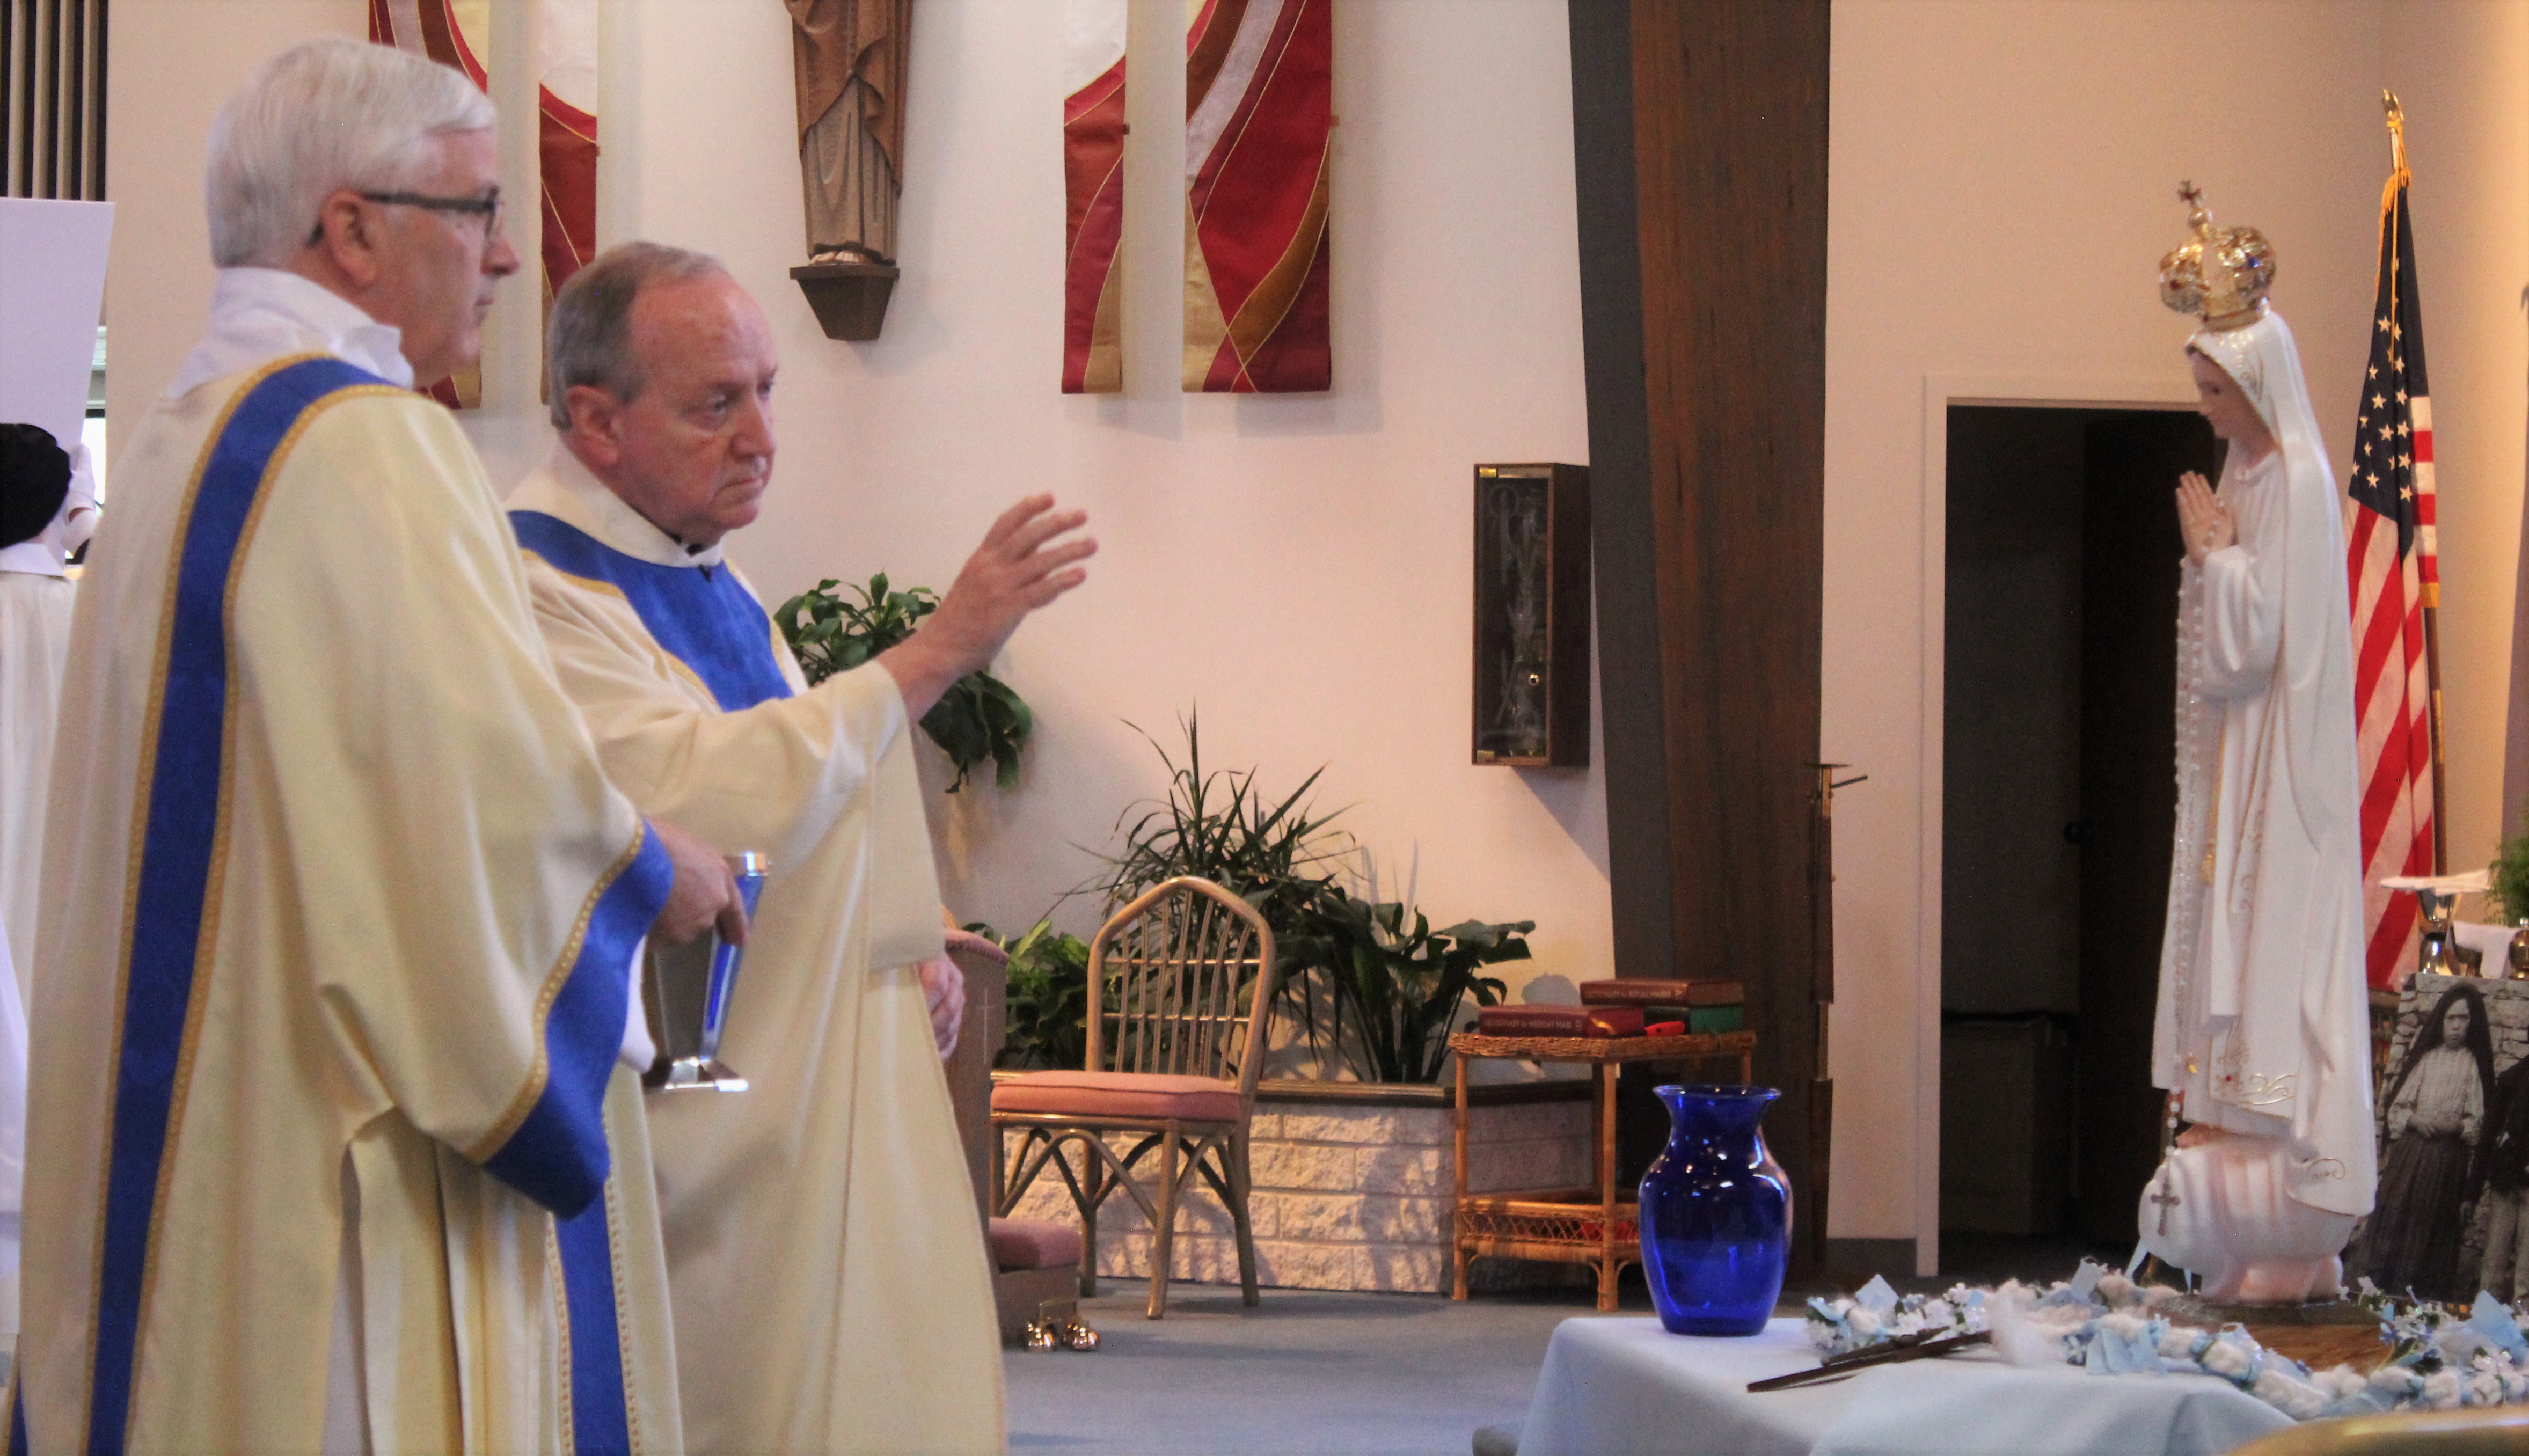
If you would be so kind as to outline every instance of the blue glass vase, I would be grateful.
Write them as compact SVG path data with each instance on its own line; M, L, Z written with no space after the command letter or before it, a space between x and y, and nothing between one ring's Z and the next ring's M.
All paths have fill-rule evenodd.
M1791 1198L1786 1177L1767 1153L1759 1126L1764 1110L1780 1094L1762 1086L1668 1086L1654 1088L1673 1117L1671 1138L1639 1186L1640 1225L1646 1278L1664 1328L1678 1334L1744 1336L1761 1332L1771 1317L1785 1279Z

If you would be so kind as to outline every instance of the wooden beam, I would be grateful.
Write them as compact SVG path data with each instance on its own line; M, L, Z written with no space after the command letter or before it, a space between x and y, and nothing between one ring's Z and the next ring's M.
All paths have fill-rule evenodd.
M1571 0L1577 170L1616 953L1620 976L1734 976L1748 984L1749 1026L1759 1033L1756 1079L1781 1091L1770 1142L1803 1202L1810 1186L1805 1130L1815 1033L1808 868L1813 766L1819 758L1828 55L1828 0ZM1633 1117L1657 1107L1632 1097Z

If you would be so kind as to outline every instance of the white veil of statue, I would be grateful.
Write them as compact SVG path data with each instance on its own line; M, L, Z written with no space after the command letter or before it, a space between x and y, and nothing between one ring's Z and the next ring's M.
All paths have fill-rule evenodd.
M2234 441L2218 495L2237 539L2183 567L2179 607L2179 806L2153 1052L2154 1083L2177 1094L2183 1119L2200 1127L2170 1158L2142 1204L2144 1245L2190 1245L2188 1267L2250 1300L2333 1294L2336 1255L2373 1200L2376 1170L2362 931L2350 622L2340 505L2290 328L2262 303L2274 257L2253 229L2213 229L2199 206L2196 241L2163 265L2167 301L2205 318L2186 346L2218 367L2255 408L2276 448L2253 461Z
M2274 434L2287 473L2291 527L2285 535L2286 623L2324 623L2327 630L2285 631L2283 645L2285 730L2294 751L2282 763L2286 773L2307 765L2325 775L2324 782L2294 787L2290 800L2310 839L2320 842L2339 831L2357 803L2358 772L2352 724L2350 615L2341 508L2291 330L2280 314L2269 310L2248 327L2225 331L2201 328L2188 339L2187 348L2212 359L2238 383Z

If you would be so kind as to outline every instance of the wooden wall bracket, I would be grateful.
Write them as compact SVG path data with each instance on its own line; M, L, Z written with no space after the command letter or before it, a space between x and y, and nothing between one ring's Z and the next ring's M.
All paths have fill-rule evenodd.
M899 268L891 264L869 262L807 263L790 269L790 275L799 285L828 338L849 342L867 342L879 338Z

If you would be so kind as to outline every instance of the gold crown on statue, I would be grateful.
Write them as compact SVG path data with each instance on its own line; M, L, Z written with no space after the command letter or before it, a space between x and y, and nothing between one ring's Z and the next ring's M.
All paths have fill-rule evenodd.
M2218 332L2243 328L2262 318L2277 265L2273 248L2261 233L2251 227L2215 227L2198 189L2182 182L2179 196L2190 206L2188 220L2195 236L2166 255L2160 264L2160 292L2163 302L2174 311L2202 315L2205 328Z

